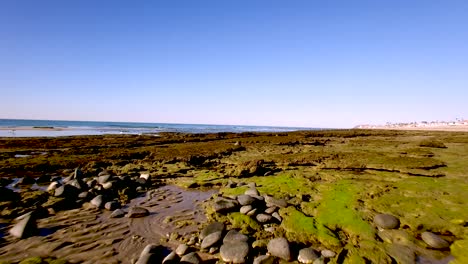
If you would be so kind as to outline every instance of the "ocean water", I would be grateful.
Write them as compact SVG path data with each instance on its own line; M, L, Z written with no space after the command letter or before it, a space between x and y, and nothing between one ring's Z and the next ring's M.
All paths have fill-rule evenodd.
M284 132L302 130L318 130L313 128L289 127L253 126L225 125L186 124L150 123L122 122L74 121L44 120L0 119L0 137L22 137L63 136L86 135L121 134L157 134L161 132L203 133L234 132L234 133L247 132Z

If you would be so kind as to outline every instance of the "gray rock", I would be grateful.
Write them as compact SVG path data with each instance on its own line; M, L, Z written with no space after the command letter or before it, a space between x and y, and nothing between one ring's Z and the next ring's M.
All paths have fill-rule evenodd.
M198 264L202 261L201 260L199 256L196 252L193 252L183 256L180 261L180 263L187 263L194 264Z
M162 262L163 264L167 264L178 263L179 259L178 254L176 254L176 252L172 251L174 252L172 252L164 258Z
M248 237L245 235L235 230L230 230L225 236L223 240L223 242L224 244L238 242L246 242L248 241Z
M243 205L248 205L252 204L255 200L254 198L249 195L244 195L246 194L237 196L237 199L240 205L245 206Z
M258 214L256 217L257 221L260 223L265 223L269 222L272 218L272 216L267 214Z
M272 215L272 217L276 219L280 222L282 222L282 218L279 214L278 212L274 212Z
M90 195L90 193L86 191L84 192L79 193L78 198L83 199L88 199Z
M257 257L254 260L253 264L274 264L276 259L274 256L268 255L261 255Z
M77 197L77 196L79 192L76 187L69 185L62 185L64 186L59 186L59 187L55 189L54 194L55 197L60 197L73 198Z
M212 233L211 233L202 240L201 247L202 249L206 249L214 245L221 240L222 236L222 232L220 231Z
M120 207L120 203L116 201L111 201L106 203L105 202L104 208L110 211L113 211L119 208Z
M316 259L320 258L319 257L315 251L311 248L304 248L300 250L298 256L298 261L301 263L313 263Z
M157 263L161 263L161 259L162 250L161 246L160 246L153 244L149 244L142 251L136 264L146 264Z
M449 247L449 243L445 240L439 236L433 233L429 232L423 232L421 235L422 240L428 245L433 248L438 249L442 249L447 248Z
M188 245L184 244L181 244L176 248L175 253L179 256L181 256L186 254L189 248Z
M204 239L207 236L213 233L218 232L222 232L225 230L225 226L223 223L219 222L214 222L202 229L202 230L200 233L200 239Z
M240 213L245 214L246 214L254 208L250 205L244 205L246 206L242 206L240 209Z
M325 249L321 251L321 255L325 258L332 258L336 256L336 253L330 250L326 249Z
M209 254L214 254L220 249L217 247L210 247L209 252Z
M108 175L103 175L98 177L98 182L99 184L103 184L107 182L111 179L111 175L107 174Z
M106 190L108 190L112 188L113 186L113 182L107 182L103 184L102 183L102 188Z
M247 186L250 188L256 188L256 183L254 182L250 182L246 184L248 185Z
M287 202L283 199L277 199L271 196L265 196L265 201L268 207L276 206L277 207L283 208L287 206Z
M90 202L92 205L98 208L102 208L104 204L103 196L101 195L97 195L97 196L93 198Z
M70 185L78 189L78 190L82 190L84 189L84 185L85 185L81 180L73 179L66 184L69 185Z
M15 237L21 239L36 235L38 232L36 221L35 217L32 212L29 212L19 217L18 216L19 222L14 225L9 231L10 234Z
M238 206L238 202L236 200L232 200L220 197L216 199L214 205L214 210L219 213L222 213L234 211Z
M399 225L399 220L395 216L387 214L379 214L374 217L374 222L379 228L388 229L393 229L398 227Z
M196 237L194 236L192 236L189 240L187 244L189 246L195 245L196 243Z
M238 242L227 243L222 245L220 249L220 255L223 261L230 263L244 263L246 262L246 258L249 252L249 246L247 242L241 241L236 241Z
M259 193L257 189L255 188L249 188L251 189L247 189L244 193L246 195L255 196L259 196Z
M128 218L137 218L147 216L149 215L149 211L146 209L142 207L131 207L127 215Z
M272 255L288 261L291 259L291 254L288 241L285 238L281 237L270 240L267 246L268 252Z
M246 214L247 216L251 216L255 215L258 209L256 208L253 209Z
M73 179L76 179L81 180L83 177L84 176L81 170L79 169L81 168L76 168L73 175Z
M266 214L271 214L275 212L278 208L275 206L271 206L273 207L268 207L265 211Z
M117 209L115 210L111 213L109 217L112 218L120 218L124 216L125 214L125 212L124 211L120 209Z

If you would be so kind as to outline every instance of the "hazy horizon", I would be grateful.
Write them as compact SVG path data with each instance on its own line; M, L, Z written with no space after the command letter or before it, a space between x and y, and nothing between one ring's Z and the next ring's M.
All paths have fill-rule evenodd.
M76 3L60 1L15 1L0 4L0 88L1 94L0 119L29 119L196 124L347 128L362 124L383 124L387 122L401 122L468 119L468 74L468 32L465 28L468 23L468 1L392 1L387 3L366 1L298 1L286 3L279 1L194 2L186 1L144 1L136 3L113 1L81 1Z

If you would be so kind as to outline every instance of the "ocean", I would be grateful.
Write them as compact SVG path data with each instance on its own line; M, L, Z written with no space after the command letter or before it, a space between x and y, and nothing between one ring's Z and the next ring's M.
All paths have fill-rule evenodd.
M34 120L12 119L0 119L0 137L46 137L86 135L125 134L152 134L156 135L162 132L200 133L235 132L233 133L250 132L283 132L303 130L319 130L315 128L291 127L257 126L223 125L189 124L150 123L124 122L109 122L87 121L72 121L50 120Z

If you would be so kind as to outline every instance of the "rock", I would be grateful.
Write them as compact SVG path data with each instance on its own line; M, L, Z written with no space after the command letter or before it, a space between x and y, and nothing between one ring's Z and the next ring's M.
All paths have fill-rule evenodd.
M214 245L221 240L222 236L222 232L220 231L218 231L210 234L203 239L200 247L202 248L200 249L206 249Z
M300 250L298 256L298 261L301 263L313 263L316 259L320 258L312 248L304 248Z
M323 258L319 258L315 260L314 259L313 264L325 264L325 262Z
M267 214L258 214L256 217L257 221L260 223L265 223L269 222L272 218L272 216Z
M398 227L399 225L399 220L395 216L387 214L379 214L374 217L374 223L375 223L377 227L384 229L393 229Z
M271 214L275 212L278 208L275 206L271 207L268 207L265 211L266 214Z
M251 188L247 190L243 193L246 195L253 196L259 196L259 193L257 189L255 188Z
M82 192L78 194L78 198L83 199L88 199L88 198L90 195L90 193L86 191L84 192Z
M180 263L187 263L194 264L198 264L202 261L201 260L199 256L196 252L193 252L183 256L180 261Z
M102 185L103 189L108 190L112 188L113 186L113 182L107 182L103 184Z
M184 244L181 244L176 248L175 253L179 256L181 256L186 254L189 248L188 245Z
M422 240L428 245L433 248L438 249L442 249L447 248L449 247L449 243L445 240L439 236L433 233L429 232L423 232L421 235Z
M274 264L276 259L274 256L268 255L260 255L254 259L253 264Z
M274 212L272 215L272 217L279 221L280 222L282 222L282 218L279 214L278 212Z
M99 184L103 184L109 181L111 177L111 175L107 174L108 175L103 175L98 177L98 180L97 180Z
M97 185L97 181L94 179L90 180L89 179L86 183L86 184L88 187L89 188L93 188Z
M188 246L191 246L196 244L196 240L197 240L195 236L191 236L193 237L190 237L189 241L187 243Z
M92 205L98 208L102 208L104 204L103 197L102 195L97 195L97 196L93 198L90 202Z
M217 247L210 247L209 252L209 254L214 254L220 249Z
M81 170L79 169L81 168L76 168L73 175L73 179L81 180L83 178L83 174Z
M137 178L139 179L135 180L136 183L142 186L146 185L147 181L145 178Z
M79 192L79 191L76 187L66 184L68 185L63 185L55 189L54 194L55 197L61 197L72 198L76 198Z
M200 233L200 239L204 239L207 236L213 233L218 232L222 232L225 230L225 226L223 223L219 222L213 222L204 228Z
M115 210L111 213L109 217L112 218L119 218L124 216L125 214L125 212L124 211L120 209L117 209Z
M140 176L140 178L142 178L146 180L147 181L148 181L150 177L149 173L141 173Z
M249 246L247 242L241 241L236 241L238 242L227 243L223 244L220 249L220 255L223 261L230 263L244 263L246 262L246 258L249 252Z
M248 241L248 237L245 235L235 230L230 230L225 236L223 240L223 242L224 244L238 242L246 242Z
M178 263L179 257L178 258L178 254L175 253L177 252L172 251L174 252L172 252L164 258L162 262L163 264L167 264Z
M288 241L285 238L281 237L270 240L267 246L268 252L272 255L288 261L291 259L291 254Z
M113 211L119 208L120 207L120 203L119 203L115 201L112 201L105 203L104 208L110 211Z
M69 185L70 185L78 189L79 190L85 189L84 186L85 188L85 183L84 183L80 180L73 179L66 184Z
M234 211L237 207L238 206L238 202L236 200L232 200L220 197L216 199L214 205L214 210L219 213L222 213Z
M149 211L146 209L142 207L131 207L127 215L128 218L137 218L147 216L149 215Z
M98 177L101 176L110 175L109 171L105 170L102 171L98 173Z
M12 201L20 198L19 194L10 189L9 189L5 187L0 187L0 201Z
M33 212L29 212L19 217L18 216L19 222L14 225L9 231L10 234L15 237L21 239L36 235L38 233L38 229L36 224L36 220L34 215Z
M325 249L321 251L321 255L325 258L332 258L336 256L336 253L330 250L326 249Z
M383 241L388 243L391 244L393 243L402 244L408 245L412 243L412 241L413 237L404 230L393 229L389 229L385 230L386 229L380 229L382 230L378 230L377 234Z
M36 179L37 184L38 183L44 183L51 182L51 176L46 174L44 174L40 176Z
M257 208L255 208L253 209L246 214L248 216L252 216L256 214L257 210Z
M60 183L55 181L53 182L51 182L48 187L47 190L48 192L56 190L60 185Z
M287 206L287 202L283 199L277 199L273 197L269 196L265 196L265 203L266 203L268 207L276 206L277 207L283 208Z
M252 188L256 188L256 183L254 182L251 182L247 183L247 185L248 187L254 189Z
M239 203L239 204L243 206L252 204L255 200L254 198L249 195L244 195L246 194L237 196L237 200Z
M246 214L254 208L250 205L244 205L246 206L242 206L240 209L240 213L245 214Z
M146 264L157 263L161 263L161 256L163 252L163 251L162 247L154 244L149 244L142 251L136 264Z

